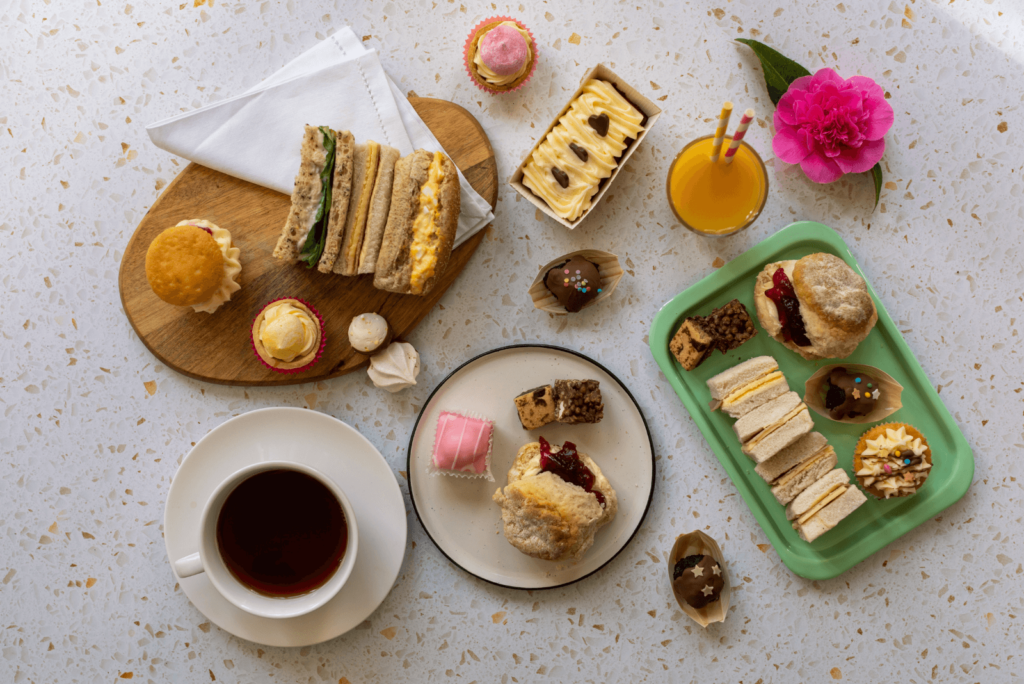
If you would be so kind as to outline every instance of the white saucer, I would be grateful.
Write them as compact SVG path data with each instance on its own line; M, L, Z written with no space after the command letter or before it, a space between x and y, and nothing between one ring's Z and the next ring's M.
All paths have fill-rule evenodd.
M171 562L197 551L200 519L205 501L217 485L229 475L243 467L261 461L280 460L298 462L319 470L339 485L347 495L354 510L360 534L357 561L348 582L330 602L307 615L286 619L261 618L238 609L216 591L204 573L178 581L191 602L211 621L231 634L261 644L286 647L311 645L340 636L365 620L384 600L397 577L404 555L407 533L406 515L402 495L392 470L377 449L355 429L330 416L313 411L293 408L272 408L253 411L226 421L198 442L177 470L168 494L164 520L165 544Z
M576 352L551 346L525 345L496 349L473 359L457 369L436 388L421 413L410 442L408 462L409 483L414 509L431 539L454 564L481 579L503 586L522 589L552 588L575 582L601 569L627 545L641 525L652 498L655 472L654 450L644 417L631 394L615 376L591 359ZM507 484L507 473L520 447L541 437L556 445L569 439L597 463L617 493L619 508L615 519L596 533L595 543L577 563L557 563L530 558L510 545L503 535L499 507L490 499L495 490ZM428 474L438 416L443 410L478 414L495 422L491 466L496 482ZM526 390L553 382L557 379L598 379L604 406L604 417L600 423L575 425L552 424L536 430L523 430L513 399Z

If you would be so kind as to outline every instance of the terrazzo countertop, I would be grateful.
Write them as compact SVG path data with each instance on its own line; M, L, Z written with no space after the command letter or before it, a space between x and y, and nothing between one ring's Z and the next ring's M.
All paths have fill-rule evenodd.
M627 681L818 682L822 681L1019 682L1024 560L1021 495L1024 362L1019 351L1024 278L1022 170L1024 14L1013 0L899 1L619 3L608 1L500 5L439 0L307 3L186 0L184 4L15 0L0 4L0 248L4 294L0 301L0 680L14 682L444 682ZM541 215L503 183L493 226L466 271L410 338L424 359L418 386L397 395L377 391L362 372L327 382L272 389L222 387L194 381L161 366L135 336L121 308L116 283L123 248L147 209L186 163L152 146L144 125L240 93L345 24L353 26L403 90L459 102L477 117L493 141L503 182L592 65L602 60L658 101L666 112L591 217L572 233ZM807 582L786 570L650 355L646 333L660 304L792 221L821 220L842 234L972 447L978 469L963 500L834 580ZM599 574L562 590L528 592L495 588L456 569L433 547L413 513L403 472L408 433L430 390L461 361L498 345L538 340L592 354L628 384L649 420L657 451L658 479L650 513L632 544ZM353 632L318 646L289 649L262 647L222 632L191 605L173 577L162 538L163 507L175 470L196 440L232 416L267 406L297 406L335 416L360 429L390 462L405 496L410 536L399 579L381 607ZM756 58L736 37L756 37L808 67L869 75L886 88L897 117L884 156L886 182L877 211L867 175L819 187L771 155L771 107ZM673 219L662 190L669 162L685 141L709 131L723 99L758 111L747 139L768 161L772 193L755 227L731 239L709 240L686 232ZM677 533L705 529L721 541L736 586L728 621L703 631L677 610L665 574L665 558ZM611 300L568 320L534 311L526 290L538 266L560 254L586 246L616 252L629 272ZM512 14L531 27L541 49L541 65L525 90L503 97L484 96L462 70L462 44L470 27L493 14Z

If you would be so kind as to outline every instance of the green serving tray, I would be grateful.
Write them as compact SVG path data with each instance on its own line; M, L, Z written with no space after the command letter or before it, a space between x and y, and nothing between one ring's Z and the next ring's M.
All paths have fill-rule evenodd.
M766 263L796 258L825 251L843 259L863 278L862 271L839 234L820 223L805 221L792 224L757 245L666 303L655 318L648 341L656 360L783 561L796 574L809 579L828 579L840 574L959 500L971 484L975 465L969 445L868 282L868 286L880 318L871 333L845 361L871 365L887 372L903 385L902 408L884 420L910 423L926 436L933 455L933 467L926 482L914 496L884 501L868 496L868 501L832 530L810 543L802 541L785 516L785 510L774 498L768 485L754 471L755 463L743 454L732 427L734 420L723 413L709 411L710 393L705 383L710 377L747 359L765 354L776 358L792 389L803 396L805 381L819 368L841 360L806 361L769 337L759 326L758 335L727 355L716 353L693 371L686 372L669 352L669 342L685 317L706 314L736 297L754 314L753 291L756 277ZM847 425L810 412L816 427L836 450L840 466L852 474L853 450L860 435L875 424Z

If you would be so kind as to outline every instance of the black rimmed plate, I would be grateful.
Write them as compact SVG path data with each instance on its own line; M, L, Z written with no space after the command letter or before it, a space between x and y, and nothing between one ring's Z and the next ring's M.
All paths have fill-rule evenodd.
M451 373L434 390L420 414L410 440L407 466L412 504L429 537L447 558L466 572L491 583L517 589L550 589L578 581L603 568L627 545L641 526L653 496L655 469L653 441L640 407L624 384L602 365L578 352L546 345L519 345L494 349L470 360ZM556 445L570 440L598 464L618 495L619 508L615 519L597 532L595 543L579 561L558 563L530 558L510 545L503 535L499 507L490 499L494 492L507 484L507 472L521 446L541 436ZM496 482L430 474L428 470L438 418L442 410L475 414L495 422L491 467ZM553 424L537 430L524 430L518 418L513 398L528 389L553 382L557 379L592 379L600 381L605 417L598 424L568 425Z

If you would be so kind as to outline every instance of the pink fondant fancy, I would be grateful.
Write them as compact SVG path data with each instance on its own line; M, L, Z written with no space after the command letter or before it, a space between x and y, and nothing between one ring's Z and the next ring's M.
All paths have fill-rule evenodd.
M506 76L516 73L526 62L528 49L526 42L521 34L514 28L504 25L498 25L487 33L480 42L479 47L480 56L486 66L498 75Z
M451 412L443 411L439 416L433 452L433 462L435 467L441 470L453 471L480 475L485 472L491 444L492 422Z

